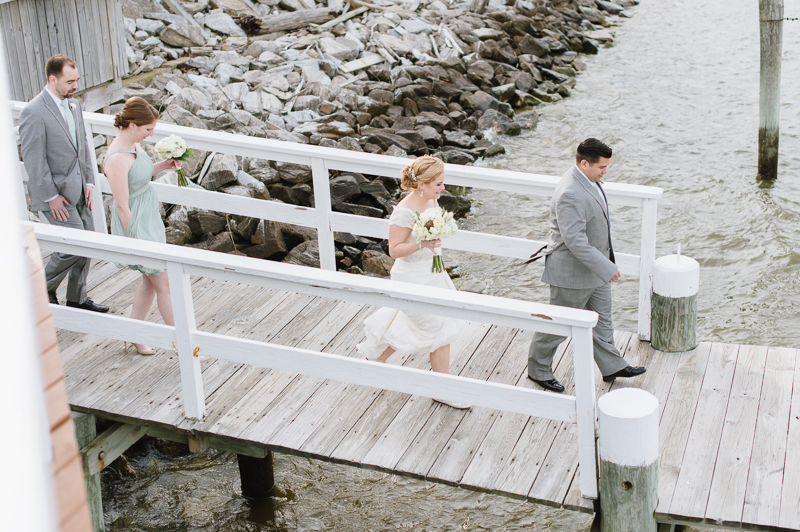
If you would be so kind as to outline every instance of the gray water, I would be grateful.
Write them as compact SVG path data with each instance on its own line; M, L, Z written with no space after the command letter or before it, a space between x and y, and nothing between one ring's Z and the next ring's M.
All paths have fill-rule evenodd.
M539 127L516 138L501 138L508 155L485 162L485 166L560 175L570 166L576 144L589 135L601 138L615 149L607 180L662 187L665 195L659 203L657 256L673 253L678 244L702 265L698 337L703 340L795 347L800 345L798 257L794 242L800 242L800 187L799 86L800 22L785 22L781 122L780 177L773 185L756 182L758 114L758 2L751 0L686 1L678 0L644 0L615 31L615 45L586 60L589 68L578 77L573 97L543 108ZM130 452L131 478L108 472L104 485L106 519L110 530L194 531L395 530L434 531L476 530L587 531L591 517L523 502L374 472L277 454L275 465L279 496L266 521L241 498L235 456L214 451L170 460L148 439ZM547 201L541 198L475 190L473 216L461 224L466 229L544 240L547 232ZM547 301L547 288L540 283L541 266L524 267L516 261L482 255L453 254L460 264L459 286L480 287L487 293L536 301ZM636 331L638 279L624 279L614 286L616 328ZM611 207L616 250L638 254L639 210ZM800 0L786 0L786 17L800 17Z

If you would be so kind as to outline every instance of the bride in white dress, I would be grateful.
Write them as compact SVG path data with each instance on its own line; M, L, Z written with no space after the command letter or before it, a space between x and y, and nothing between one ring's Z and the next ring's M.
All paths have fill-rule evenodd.
M395 261L391 271L392 280L456 290L447 272L432 273L433 249L441 246L441 240L424 241L417 243L411 235L415 222L415 213L438 206L438 199L444 189L444 163L439 159L429 155L418 158L402 172L401 187L409 192L394 209L389 221L389 254ZM394 352L407 353L430 352L430 363L433 371L449 374L450 344L465 330L466 322L429 314L407 312L391 308L382 308L364 321L366 340L357 346L358 351L368 359L385 363ZM455 408L468 409L468 405L441 400L436 400Z

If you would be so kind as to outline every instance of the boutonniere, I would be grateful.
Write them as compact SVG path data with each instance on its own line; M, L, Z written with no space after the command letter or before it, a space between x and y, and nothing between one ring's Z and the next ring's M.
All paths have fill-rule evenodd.
M76 110L77 106L75 102L70 101L69 104L70 109L74 112Z

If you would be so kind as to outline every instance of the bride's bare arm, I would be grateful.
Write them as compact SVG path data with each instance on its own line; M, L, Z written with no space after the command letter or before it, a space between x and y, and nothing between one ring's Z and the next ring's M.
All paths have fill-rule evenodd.
M419 243L413 242L406 242L412 231L410 228L403 227L391 224L389 227L389 255L394 259L408 256L418 251L422 248L428 248L432 250L436 247L441 247L441 240L437 240L423 241Z

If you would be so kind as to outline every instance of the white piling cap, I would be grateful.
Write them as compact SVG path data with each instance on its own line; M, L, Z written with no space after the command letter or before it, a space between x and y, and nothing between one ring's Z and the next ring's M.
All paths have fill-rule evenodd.
M654 293L671 298L679 298L692 296L697 294L699 289L699 263L692 258L682 255L667 255L657 259L654 266L653 289Z
M635 388L622 388L606 394L598 400L599 426L599 453L601 459L618 465L635 467L650 465L658 459L658 419L659 403L655 396L646 391Z

